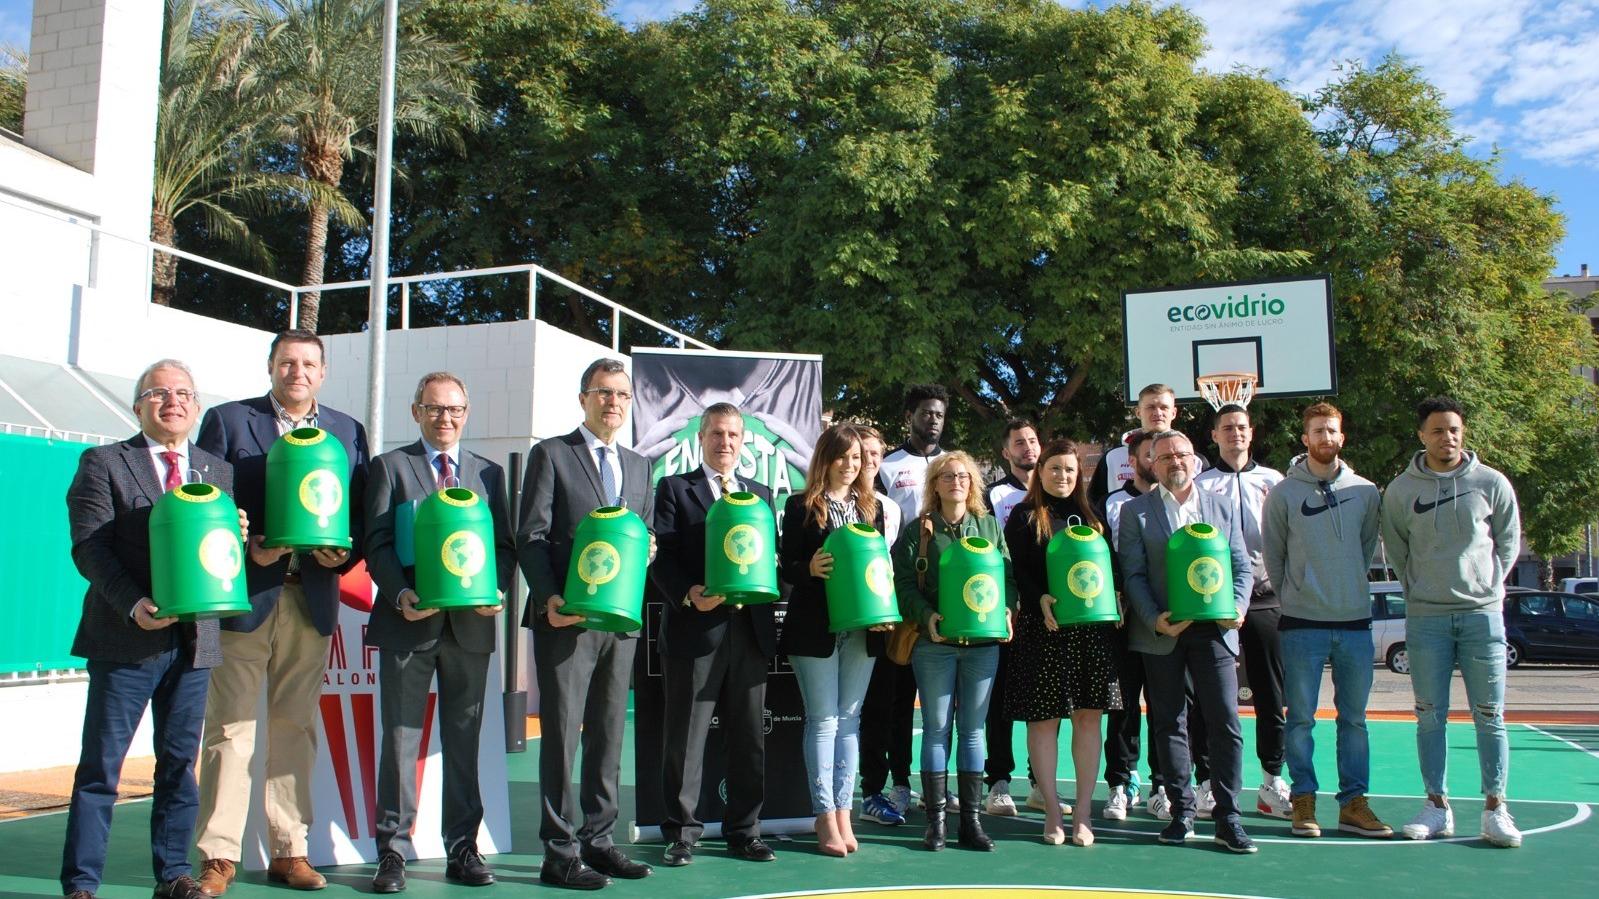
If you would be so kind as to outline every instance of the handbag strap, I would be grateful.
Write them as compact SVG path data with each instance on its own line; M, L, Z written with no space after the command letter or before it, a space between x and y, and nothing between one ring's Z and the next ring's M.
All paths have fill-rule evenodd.
M928 567L928 550L933 534L933 526L930 513L923 513L920 517L920 530L918 554L915 564L915 569L917 574L918 588L925 591L926 587L926 574Z

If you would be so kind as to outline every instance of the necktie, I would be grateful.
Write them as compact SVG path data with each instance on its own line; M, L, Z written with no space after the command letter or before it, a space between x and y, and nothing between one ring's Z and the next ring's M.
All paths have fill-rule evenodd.
M437 483L438 488L443 489L447 487L452 477L452 469L449 455L441 452L436 458L438 470Z
M169 491L181 486L183 482L183 477L180 467L180 457L177 452L168 450L160 453L167 466L164 484L164 490Z
M734 483L732 479L725 475L719 475L719 480L722 497L725 497L736 491Z
M606 505L614 505L618 503L617 478L608 461L608 448L604 446L598 446L596 452L598 457L603 497Z

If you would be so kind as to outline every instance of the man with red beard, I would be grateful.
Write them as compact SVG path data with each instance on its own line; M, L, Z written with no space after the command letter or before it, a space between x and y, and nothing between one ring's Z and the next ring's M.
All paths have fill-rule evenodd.
M1281 603L1280 630L1286 706L1285 754L1290 776L1291 832L1300 837L1318 837L1322 833L1314 815L1318 785L1313 762L1313 732L1323 669L1330 661L1336 711L1339 830L1375 838L1391 838L1393 830L1377 818L1366 803L1371 761L1365 719L1373 678L1370 593L1367 572L1378 543L1381 499L1376 485L1354 473L1339 457L1344 441L1341 412L1328 403L1317 403L1304 410L1302 441L1308 451L1266 497L1263 515L1263 560Z

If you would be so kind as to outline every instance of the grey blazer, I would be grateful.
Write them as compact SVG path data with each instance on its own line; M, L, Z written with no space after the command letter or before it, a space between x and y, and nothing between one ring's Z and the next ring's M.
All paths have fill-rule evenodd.
M178 634L195 668L213 668L222 662L217 620L177 624L155 631L142 630L131 617L135 604L151 594L149 521L153 506L165 492L155 473L145 436L138 434L120 443L91 448L83 453L66 497L75 566L88 582L80 621L71 650L74 655L94 661L134 664L145 662L172 648L174 633ZM228 463L191 443L189 465L205 481L233 495L233 469Z
M604 504L599 471L579 429L565 435L541 441L533 446L527 460L516 540L517 557L529 587L530 594L522 625L539 629L551 629L545 614L545 605L550 596L563 594L576 528L590 512ZM654 492L647 461L628 448L619 448L623 474L622 493L625 506L640 516L653 533L654 513Z
M444 612L418 621L407 621L399 610L398 597L404 589L415 586L415 568L402 566L395 544L395 508L409 502L426 498L436 491L436 474L428 464L425 446L419 441L375 457L368 467L364 500L365 556L369 573L379 591L363 641L368 645L395 652L425 651L432 648L442 633L446 617L456 641L467 651L487 653L495 650L496 619L480 615L469 609ZM458 476L462 486L486 498L493 521L497 587L509 595L515 571L515 546L510 527L504 469L489 460L462 449Z
M1176 645L1176 639L1156 633L1154 623L1161 613L1167 611L1166 548L1173 531L1160 492L1157 488L1123 504L1118 527L1118 556L1121 563L1126 604L1131 614L1127 623L1129 648L1135 651L1158 655L1170 654ZM1218 496L1195 485L1198 492L1201 520L1217 527L1228 537L1233 575L1233 585L1240 612L1247 610L1253 582L1253 569L1234 510ZM1239 653L1238 631L1222 629L1223 642L1234 655Z

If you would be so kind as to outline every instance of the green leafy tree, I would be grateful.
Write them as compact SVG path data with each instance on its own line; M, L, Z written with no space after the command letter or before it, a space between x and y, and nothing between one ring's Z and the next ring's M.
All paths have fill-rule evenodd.
M27 51L10 43L0 43L0 127L19 134L23 129L28 61Z

